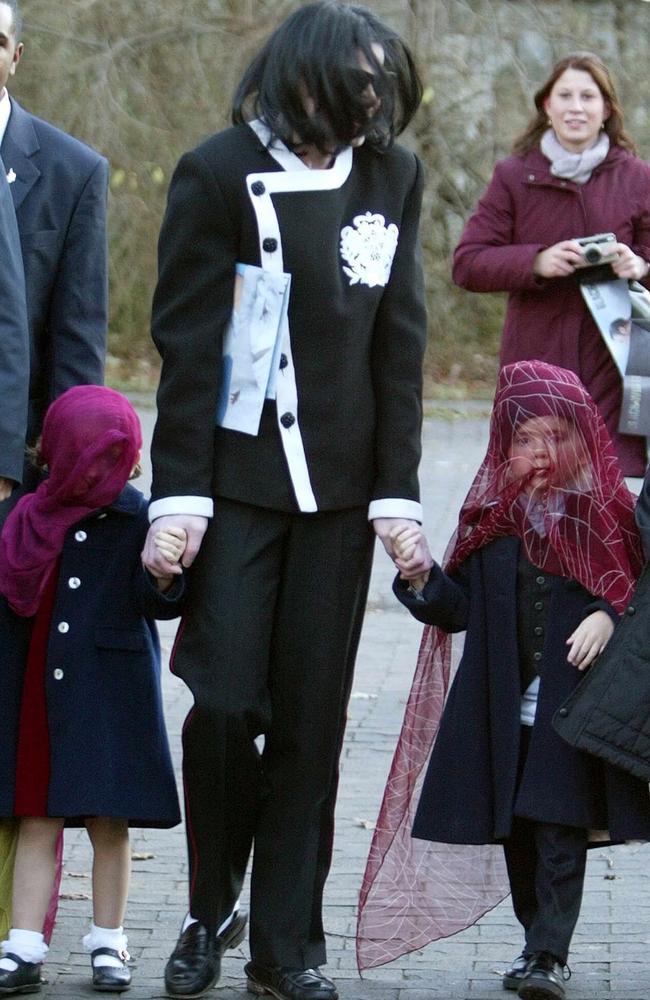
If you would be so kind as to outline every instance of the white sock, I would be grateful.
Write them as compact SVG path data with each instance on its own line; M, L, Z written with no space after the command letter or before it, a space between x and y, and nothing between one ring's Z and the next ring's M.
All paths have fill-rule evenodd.
M240 900L238 899L235 904L233 911L220 926L217 931L217 935L221 934L222 932L228 925L236 914L238 913L239 909ZM197 918L195 918L188 912L183 923L181 933L182 933L190 926L194 923L198 922Z
M24 961L35 963L42 963L48 951L48 947L45 943L42 933L24 929L11 928L7 940L0 945L4 957L7 953L15 954ZM0 969L7 971L15 971L19 966L11 959L3 957L0 960Z
M127 950L128 940L121 926L117 928L103 928L92 923L90 932L83 939L83 946L90 953L99 948L109 948L125 955L125 962L129 957ZM101 955L92 960L94 967L107 967L120 968L122 964L120 960L108 955Z

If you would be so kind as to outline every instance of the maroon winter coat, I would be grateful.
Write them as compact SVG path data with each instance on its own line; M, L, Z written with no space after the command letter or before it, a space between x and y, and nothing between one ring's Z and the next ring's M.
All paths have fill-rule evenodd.
M650 165L616 145L584 186L552 176L548 159L536 148L524 156L513 155L497 164L491 182L467 224L454 255L453 278L461 287L478 292L508 291L509 296L500 354L501 364L528 359L538 359L570 369L578 375L598 405L613 440L625 475L643 476L645 472L645 439L617 434L622 388L620 375L582 297L576 276L547 280L533 275L533 260L538 252L560 241L610 231L637 254L650 261Z

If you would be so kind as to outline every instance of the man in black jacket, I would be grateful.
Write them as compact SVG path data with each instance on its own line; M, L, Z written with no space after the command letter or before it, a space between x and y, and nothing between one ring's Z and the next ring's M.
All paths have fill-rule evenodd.
M248 68L235 98L234 126L182 157L172 182L159 245L160 269L153 311L153 336L163 359L153 451L153 529L143 555L152 572L169 571L153 548L153 535L170 517L189 532L184 564L190 564L188 606L174 654L174 670L190 686L196 703L184 727L184 771L190 876L190 910L165 973L171 996L198 996L217 982L223 950L241 941L246 921L237 902L253 842L249 989L289 1000L335 1000L337 988L317 969L325 960L321 894L330 864L339 755L370 570L373 537L370 522L392 556L391 529L398 523L421 519L417 475L420 451L421 370L426 331L418 237L423 172L415 156L392 142L419 104L420 86L410 55L401 40L366 9L325 0L301 8L282 24ZM401 569L414 576L430 561L424 542Z
M28 113L9 94L6 85L17 70L23 50L20 13L17 0L0 0L0 149L10 184L20 236L24 266L31 356L27 439L32 442L40 431L45 410L51 401L73 385L102 382L107 332L108 290L106 215L108 172L108 162L92 149L48 123Z

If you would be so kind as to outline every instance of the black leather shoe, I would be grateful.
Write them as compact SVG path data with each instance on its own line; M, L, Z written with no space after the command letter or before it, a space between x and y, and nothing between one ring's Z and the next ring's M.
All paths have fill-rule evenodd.
M303 970L294 968L265 966L250 962L245 967L248 991L257 995L271 994L279 1000L338 1000L338 994L335 984L327 978L316 968Z
M505 990L517 991L526 972L529 959L530 958L523 953L514 960L509 968L504 971L502 978L502 983Z
M18 965L17 969L13 971L0 969L0 995L19 994L24 994L38 992L41 988L41 971L42 963L33 963L25 961L13 953L5 953L3 957L10 959Z
M92 982L93 990L107 992L120 992L129 989L131 984L131 972L126 963L128 957L125 953L106 947L100 947L91 952L91 962L93 971ZM120 967L104 965L95 966L95 958L104 955L117 959L122 963Z
M212 936L203 924L196 922L189 925L181 934L165 969L165 987L169 997L193 998L200 997L217 983L221 970L221 959L225 950L236 947L242 940L245 934L247 914L238 911L220 935Z
M564 1000L566 994L564 986L565 976L564 966L552 954L545 952L540 952L532 955L529 960L526 971L518 990L518 996L524 1000ZM566 978L570 978L570 970Z

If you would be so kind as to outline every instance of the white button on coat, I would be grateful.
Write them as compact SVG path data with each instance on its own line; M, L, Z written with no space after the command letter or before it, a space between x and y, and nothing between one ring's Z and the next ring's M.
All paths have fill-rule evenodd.
M77 589L80 587L81 583L80 579L77 577L71 577L68 581L68 585L70 589Z
M60 633L64 634L68 633L70 627L68 622L62 621L58 624L57 628Z
M77 542L82 542L86 540L88 536L86 532L82 530L75 531L74 537Z
M64 675L64 671L60 668L56 668L53 672L53 677L54 675L55 680L59 680L63 679Z

